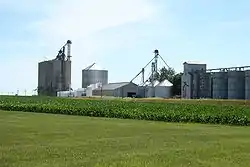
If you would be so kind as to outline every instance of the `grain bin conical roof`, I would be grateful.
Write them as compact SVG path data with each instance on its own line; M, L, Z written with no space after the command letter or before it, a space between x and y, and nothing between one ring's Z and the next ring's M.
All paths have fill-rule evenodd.
M163 81L158 84L157 86L168 87L170 87L174 85L169 81L167 79Z

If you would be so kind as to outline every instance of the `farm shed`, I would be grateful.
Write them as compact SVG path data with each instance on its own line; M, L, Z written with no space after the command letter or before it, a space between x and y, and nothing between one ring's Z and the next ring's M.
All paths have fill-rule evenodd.
M137 89L137 85L133 83L129 82L120 82L118 83L110 83L102 86L102 88L100 88L100 87L93 90L93 96L106 96L123 97L133 97L131 96L136 95Z

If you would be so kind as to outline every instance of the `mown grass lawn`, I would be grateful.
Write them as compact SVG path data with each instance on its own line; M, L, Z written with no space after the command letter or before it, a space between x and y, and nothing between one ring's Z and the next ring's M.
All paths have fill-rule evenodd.
M126 166L143 167L147 166L158 167L164 166L175 167L185 166L200 167L231 167L235 166L244 167L249 166L250 162L250 127L243 127L211 125L189 124L179 124L159 122L97 118L47 114L40 114L5 111L0 111L0 167L79 167L84 166L88 167L97 166L115 166L119 167Z

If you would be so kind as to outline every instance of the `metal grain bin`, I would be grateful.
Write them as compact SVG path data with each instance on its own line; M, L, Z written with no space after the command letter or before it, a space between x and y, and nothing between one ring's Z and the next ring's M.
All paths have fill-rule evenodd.
M89 85L99 83L97 82L101 82L103 86L104 85L108 84L108 70L100 70L102 69L95 67L97 66L93 66L91 69L83 70L82 71L82 88L87 88Z
M40 62L38 68L38 94L41 95L51 95L55 96L58 94L55 92L60 91L66 91L70 89L71 85L71 61L64 61L62 67L62 61L60 60L52 60L48 61ZM63 72L63 76L62 74Z
M229 71L228 74L228 99L245 99L245 72L243 71Z

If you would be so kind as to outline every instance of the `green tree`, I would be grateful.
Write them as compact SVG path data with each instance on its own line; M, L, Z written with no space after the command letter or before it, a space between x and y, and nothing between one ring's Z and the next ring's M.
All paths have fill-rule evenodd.
M169 68L163 67L162 69L161 67L159 74L156 75L158 76L154 76L158 79L157 80L161 82L167 79L169 81L173 84L173 87L172 92L174 96L176 95L180 95L181 93L181 79L182 73L176 73L174 69L173 68Z
M173 90L173 94L174 96L177 95L181 95L181 79L182 73L178 73L174 75L173 82L172 81L173 85L173 89L171 90Z
M168 80L172 83L173 83L174 78L175 74L175 70L172 68L168 68L168 69L164 67L160 69L159 81L161 82L167 79Z
M154 77L154 80L158 80L159 82L160 77L160 73L158 72L156 72L153 77Z

